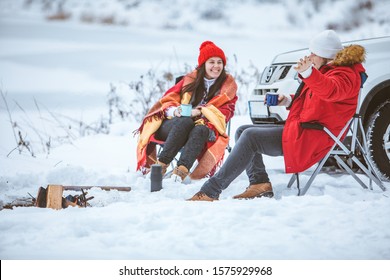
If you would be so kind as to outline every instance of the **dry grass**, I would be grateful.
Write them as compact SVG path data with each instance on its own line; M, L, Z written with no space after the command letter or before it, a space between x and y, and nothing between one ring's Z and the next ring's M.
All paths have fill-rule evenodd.
M63 21L67 20L71 18L71 13L69 13L62 11L60 11L56 13L48 16L47 15L46 19L52 21Z

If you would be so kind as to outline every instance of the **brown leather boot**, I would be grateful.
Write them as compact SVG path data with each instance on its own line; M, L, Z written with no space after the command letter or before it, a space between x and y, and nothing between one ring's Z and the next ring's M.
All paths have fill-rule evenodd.
M164 176L166 172L169 165L170 164L166 164L158 160L157 160L156 164L158 164L162 166L162 175Z
M175 167L173 171L173 175L179 176L178 177L182 180L180 181L184 181L185 178L189 175L189 171L188 170L185 166L181 165L176 167Z
M198 192L195 195L189 199L186 200L189 201L206 201L211 202L219 199L215 199L211 198L204 193L200 191Z
M272 187L271 183L267 182L266 183L262 183L253 185L251 185L242 193L233 197L235 199L252 199L258 197L267 197L272 198L274 194L273 193Z

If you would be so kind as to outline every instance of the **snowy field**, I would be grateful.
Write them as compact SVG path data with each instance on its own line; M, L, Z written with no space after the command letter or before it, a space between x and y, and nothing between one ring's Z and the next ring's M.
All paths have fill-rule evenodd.
M211 203L184 201L200 189L204 180L185 185L166 179L163 183L163 191L150 193L150 179L135 172L136 162L135 154L136 140L131 133L139 124L134 121L119 121L110 125L110 134L94 134L77 137L51 148L49 153L43 152L38 141L32 158L31 152L14 150L16 146L10 119L33 130L31 135L54 135L61 129L59 122L48 123L60 114L87 122L97 120L108 113L106 101L111 83L126 83L136 80L150 69L168 69L176 73L183 71L184 64L196 65L199 44L205 40L211 40L223 48L231 64L235 55L240 67L244 68L253 63L261 70L280 52L306 47L312 35L322 30L320 23L309 26L289 27L282 5L245 3L234 8L229 4L226 13L231 16L229 22L201 21L188 30L181 16L176 29L161 28L157 23L164 22L181 8L188 15L192 14L183 6L177 7L171 14L159 13L149 14L141 8L128 26L104 26L96 24L83 24L75 20L60 22L47 22L38 11L20 9L16 6L5 10L10 1L1 0L0 32L0 87L3 97L0 102L0 200L3 205L21 197L35 196L39 187L50 184L75 185L106 185L131 186L132 192L104 191L95 188L89 191L91 207L85 209L73 208L57 211L49 209L21 207L0 211L0 259L7 260L390 260L390 194L376 187L371 191L363 190L351 176L320 174L305 197L296 197L297 189L287 190L286 186L290 176L283 171L283 159L267 157L265 161L275 190L275 199L257 199L249 201L235 201L232 196L243 191L248 182L244 173L222 194L219 201ZM390 35L389 28L372 23L350 32L339 32L343 41L360 38ZM250 122L249 116L234 116L231 136L237 127ZM278 24L271 23L274 17L279 18Z

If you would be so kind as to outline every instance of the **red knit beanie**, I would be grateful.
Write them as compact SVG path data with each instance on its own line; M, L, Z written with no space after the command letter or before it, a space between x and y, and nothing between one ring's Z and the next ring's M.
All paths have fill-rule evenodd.
M224 65L226 65L226 59L223 50L216 46L213 42L209 41L206 41L201 44L200 49L199 47L200 53L198 59L198 66L200 66L208 60L209 58L214 57L218 57L222 59Z

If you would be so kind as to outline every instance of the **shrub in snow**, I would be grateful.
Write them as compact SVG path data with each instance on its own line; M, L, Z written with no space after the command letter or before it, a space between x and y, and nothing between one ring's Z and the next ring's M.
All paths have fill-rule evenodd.
M160 74L151 69L145 74L140 76L140 79L136 81L132 81L127 84L122 83L118 84L111 84L111 88L108 95L109 117L109 123L114 123L116 119L123 120L128 119L135 120L140 123L145 115L155 102L167 91L169 87L173 85L174 75L168 71Z

